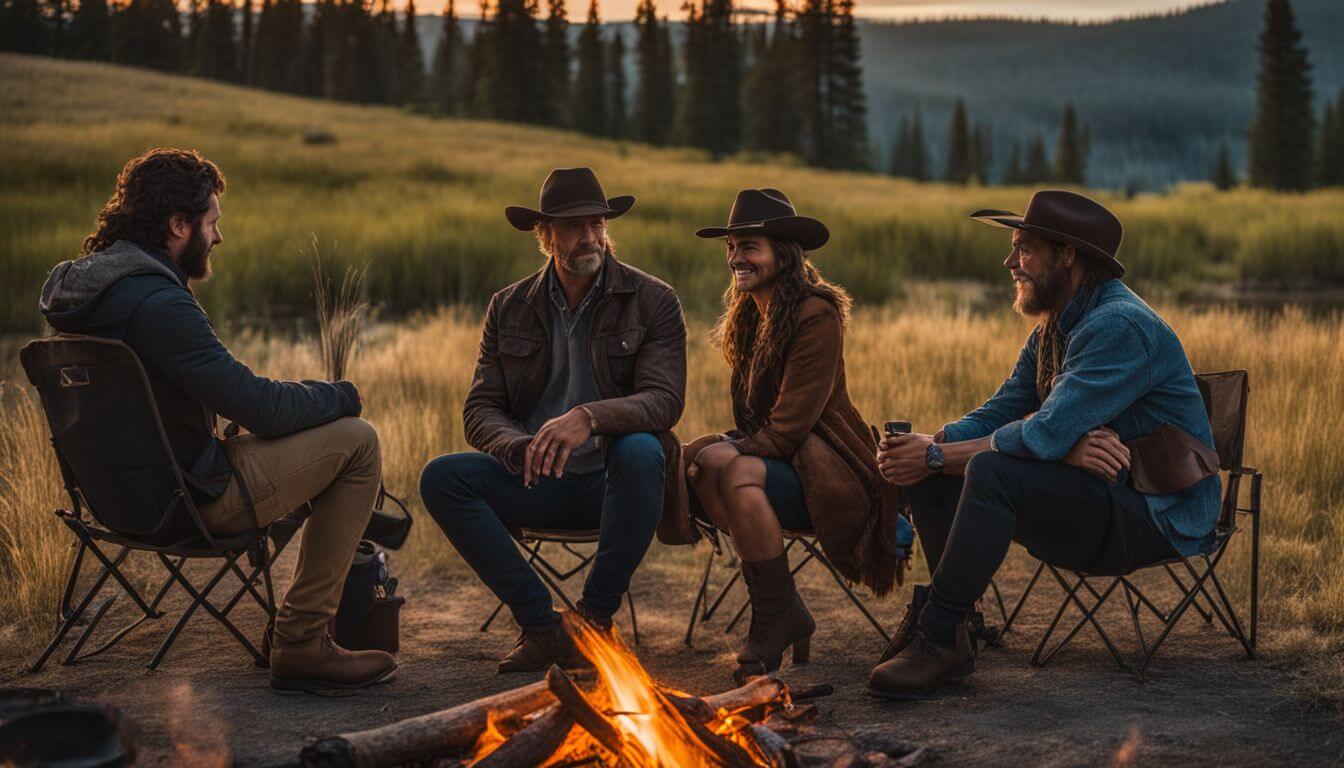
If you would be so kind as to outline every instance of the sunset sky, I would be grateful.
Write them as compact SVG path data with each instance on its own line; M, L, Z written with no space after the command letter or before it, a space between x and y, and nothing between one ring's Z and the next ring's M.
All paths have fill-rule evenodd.
M865 17L891 19L923 19L974 16L998 16L1044 18L1064 20L1102 21L1119 17L1160 12L1209 3L1189 0L856 0L858 14ZM638 0L598 0L601 17L605 20L624 20L632 18ZM582 21L586 16L589 0L566 0L572 21ZM478 16L479 0L455 0L456 10L460 16ZM675 17L679 17L682 0L655 0L660 12ZM417 13L438 13L447 0L417 0ZM773 0L740 0L740 5L745 7L774 8ZM405 6L401 0L396 6Z

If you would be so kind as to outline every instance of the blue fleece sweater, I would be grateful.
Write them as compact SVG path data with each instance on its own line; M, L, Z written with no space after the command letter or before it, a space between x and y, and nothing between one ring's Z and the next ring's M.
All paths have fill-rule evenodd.
M1087 431L1107 425L1125 441L1153 432L1164 423L1173 425L1211 446L1213 441L1208 417L1189 362L1177 335L1151 308L1118 279L1112 279L1073 299L1060 316L1059 326L1066 339L1066 352L1050 395L1041 403L1036 388L1038 332L1031 333L1009 378L984 405L944 428L945 441L956 442L990 436L992 450L1029 459L1059 462ZM1144 495L1153 522L1181 555L1190 556L1212 550L1221 496L1221 479L1216 474L1177 494Z

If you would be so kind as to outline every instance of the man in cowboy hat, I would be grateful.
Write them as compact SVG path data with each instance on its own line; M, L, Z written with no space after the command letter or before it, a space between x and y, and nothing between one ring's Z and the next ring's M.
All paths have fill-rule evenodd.
M1101 204L1073 192L1048 190L1035 193L1024 216L996 210L976 211L972 219L1012 230L1012 248L1004 263L1016 284L1016 311L1039 320L1009 377L985 404L932 436L915 434L884 438L878 454L880 468L889 481L905 487L932 576L930 587L916 587L907 615L868 683L872 693L893 698L920 698L973 672L976 663L965 621L1015 540L1045 563L1098 575L1117 575L1171 558L1209 551L1221 496L1210 423L1191 367L1176 333L1119 279L1125 271L1115 255L1123 235L1120 221ZM1135 441L1151 434L1164 439Z
M607 223L631 209L634 197L607 198L590 168L555 169L542 185L539 210L509 205L504 215L517 230L533 231L547 262L538 272L494 294L487 311L477 364L464 411L465 439L481 453L456 453L434 459L423 471L419 488L428 510L469 565L512 612L523 632L516 646L499 664L499 672L542 670L554 663L581 664L545 586L516 548L509 532L523 528L599 530L601 539L578 606L581 617L600 628L609 627L633 573L644 556L664 512L686 507L676 492L682 484L663 482L680 468L680 444L670 431L683 411L686 376L686 330L678 298L670 286L615 259Z

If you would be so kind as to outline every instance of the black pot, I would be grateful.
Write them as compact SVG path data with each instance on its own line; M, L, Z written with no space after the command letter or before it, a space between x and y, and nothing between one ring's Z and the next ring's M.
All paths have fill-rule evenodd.
M123 734L121 713L116 708L94 704L54 703L15 715L0 724L0 764L22 768L33 766L56 768L111 768L134 763L134 744Z

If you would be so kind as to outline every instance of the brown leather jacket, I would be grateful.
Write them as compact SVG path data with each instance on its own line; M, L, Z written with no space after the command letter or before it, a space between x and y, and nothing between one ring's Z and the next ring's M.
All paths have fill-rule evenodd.
M839 312L829 300L813 296L802 301L794 334L787 344L781 365L766 373L750 413L742 395L734 394L733 410L740 450L746 454L789 461L799 475L809 516L824 552L845 577L863 583L880 596L893 589L902 563L893 554L901 491L881 477L876 464L877 436L852 403L847 392L843 354L843 328ZM685 454L689 462L701 448L725 436L701 437L686 447Z
M590 357L601 400L585 404L596 424L595 434L602 436L646 432L656 435L663 446L668 480L675 480L681 472L680 443L671 430L683 413L686 381L686 329L677 294L668 284L618 261L610 253L605 257L603 294L597 302L590 328ZM551 349L544 267L536 273L494 294L487 310L478 358L463 414L465 437L470 446L494 456L512 471L521 474L521 458L531 437L521 423L536 403L549 379ZM683 482L665 482L663 520L659 527L659 539L685 537L689 519Z

